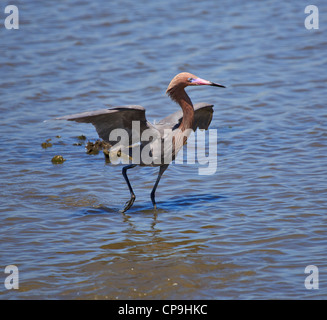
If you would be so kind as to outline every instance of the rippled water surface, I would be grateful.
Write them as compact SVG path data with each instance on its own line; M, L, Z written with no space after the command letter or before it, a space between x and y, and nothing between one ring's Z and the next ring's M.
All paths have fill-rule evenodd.
M3 284L7 275L0 272L0 299L298 299L327 298L327 198L327 119L326 100L327 28L327 2L319 0L314 3L319 9L319 30L307 30L304 25L306 1L125 1L24 1L16 0L20 21L19 30L7 30L4 26L6 0L0 4L0 92L1 98L0 157L0 268L15 264L19 270L19 290L7 290ZM188 71L206 79L225 84L227 89L208 87L187 89L193 102L206 101L216 105L211 127L218 130L218 166L214 175L198 175L198 164L171 165L165 173L157 191L158 211L152 209L150 194L158 168L134 168L128 172L137 197L134 207L124 214L119 211L130 196L119 167L107 164L101 151L98 155L87 155L84 146L87 140L96 141L97 135L92 125L58 121L43 121L58 116L117 105L139 104L147 108L147 119L159 120L179 108L164 94L170 79L181 71ZM304 268L313 264L319 268L319 290L306 290ZM61 165L52 165L51 158L59 153L67 160ZM51 138L52 147L43 150L40 144ZM76 138L82 134L88 138L85 142Z

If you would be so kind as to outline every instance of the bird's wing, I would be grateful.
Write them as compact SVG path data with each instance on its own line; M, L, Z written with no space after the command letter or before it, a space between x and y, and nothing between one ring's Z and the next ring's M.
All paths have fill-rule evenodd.
M211 122L213 115L213 105L208 103L201 102L194 105L194 118L193 129L195 132L197 128L207 130ZM156 125L157 129L170 128L176 129L175 128L179 127L183 117L183 113L182 110L178 110L178 111L172 114L161 120Z
M56 118L56 120L63 120L74 121L84 123L92 123L94 126L100 138L108 142L113 145L118 141L110 141L109 137L111 132L115 129L124 129L128 134L130 144L137 142L135 138L140 136L144 130L149 128L153 129L153 127L146 119L145 114L145 110L142 106L134 105L130 105L126 106L119 106L112 108L80 113ZM135 130L139 131L134 134ZM132 131L134 135L132 139ZM133 126L134 121L136 122Z
M199 129L203 129L207 130L212 120L214 109L213 111L213 106L212 104L204 103L196 103L194 106L195 113L194 116L194 120L193 129L194 131L199 128Z

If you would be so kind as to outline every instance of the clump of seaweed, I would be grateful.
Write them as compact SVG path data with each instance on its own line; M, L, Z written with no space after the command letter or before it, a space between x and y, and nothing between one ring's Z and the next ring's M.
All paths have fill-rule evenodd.
M56 155L51 159L53 160L51 160L53 164L61 164L65 161L67 160L63 158L64 157L60 155Z
M50 143L51 139L47 139L46 141L41 144L41 147L45 149L51 147L52 147L52 143Z
M96 140L94 143L90 141L89 140L86 146L86 153L89 154L98 154L100 150L103 150L104 154L106 154L111 146L108 142L103 141L99 140Z

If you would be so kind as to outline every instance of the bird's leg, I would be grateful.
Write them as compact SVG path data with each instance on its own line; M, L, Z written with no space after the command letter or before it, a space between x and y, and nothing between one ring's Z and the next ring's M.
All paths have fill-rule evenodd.
M126 202L124 209L122 211L123 213L127 211L133 204L136 198L130 183L126 172L128 169L133 168L137 165L134 164L133 164L123 167L122 172L122 174L126 182L130 192L131 196L130 200Z
M158 176L154 186L151 192L151 199L155 210L157 208L156 206L155 197L155 193L160 180L162 175L168 167L169 165L167 164L165 165L160 166L160 168Z

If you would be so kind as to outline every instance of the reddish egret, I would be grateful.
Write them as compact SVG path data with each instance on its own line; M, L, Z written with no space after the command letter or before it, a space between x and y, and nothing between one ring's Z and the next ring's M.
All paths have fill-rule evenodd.
M165 129L170 129L172 133L172 139L175 143L172 152L171 160L173 160L182 146L186 143L188 135L184 132L198 129L208 129L212 118L213 109L213 105L205 103L198 103L193 106L192 102L184 89L188 86L195 86L206 85L226 88L222 85L199 78L190 73L183 72L175 76L171 81L166 92L172 100L179 104L182 109L163 119L159 123L151 124L146 120L144 108L136 105L124 106L120 106L108 109L81 113L57 118L59 120L66 120L93 124L100 138L114 146L119 142L110 140L110 135L114 129L124 129L128 133L129 139L127 148L137 141L132 141L132 126L134 121L138 121L140 134L138 136L141 149L150 144L150 153L154 146L154 142L164 140ZM127 211L133 204L135 200L135 195L127 175L127 170L133 168L137 165L146 166L159 166L159 173L151 193L151 198L153 206L156 210L155 193L161 177L169 165L162 156L161 162L152 163L136 162L123 167L122 174L126 182L130 192L130 200L126 202L123 212ZM140 137L146 129L151 129L153 133L151 137L157 137L145 143L140 141ZM179 147L176 146L176 141L179 141Z

